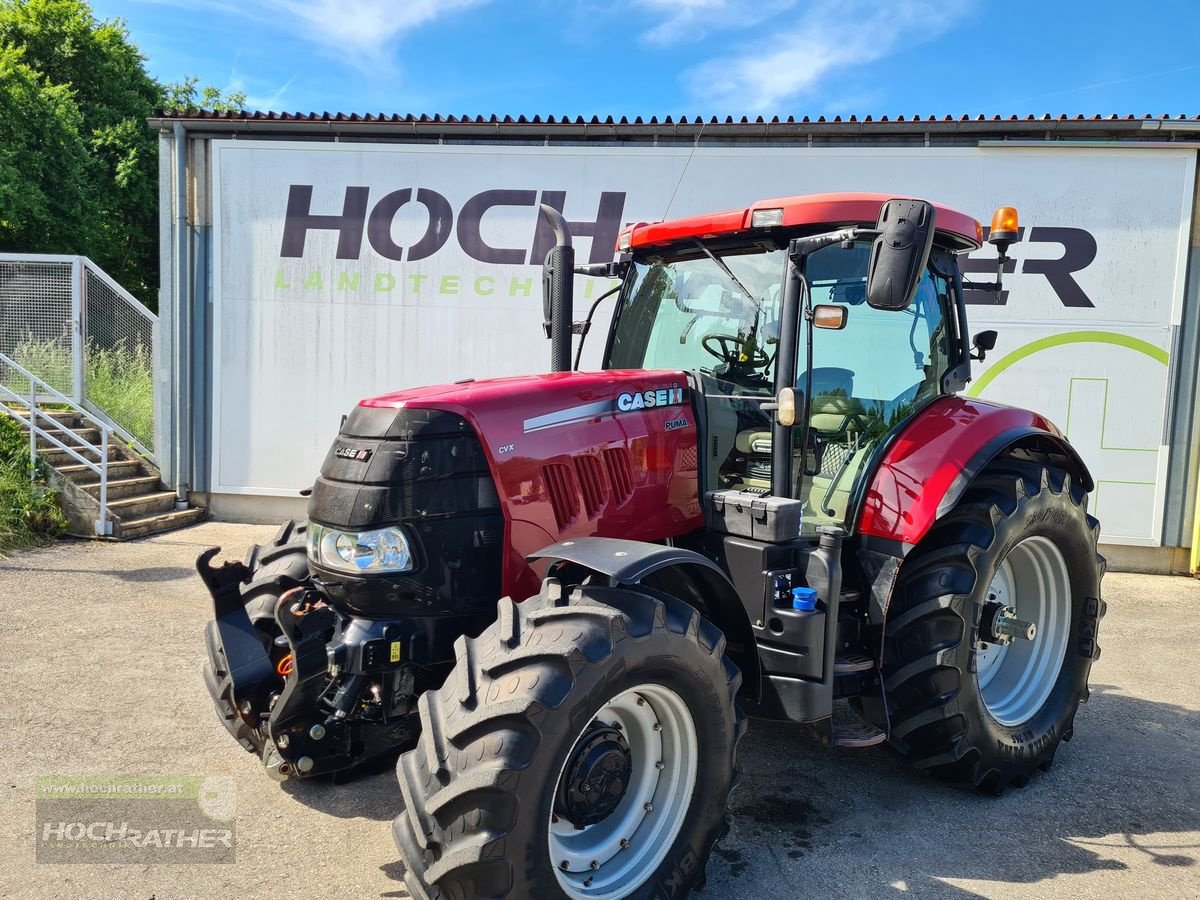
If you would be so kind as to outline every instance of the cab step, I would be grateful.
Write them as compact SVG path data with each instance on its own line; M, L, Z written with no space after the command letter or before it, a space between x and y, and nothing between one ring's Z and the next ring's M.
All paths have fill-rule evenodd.
M886 732L876 726L861 719L856 718L852 720L833 723L833 744L838 747L855 748L864 748L874 746L885 742L887 738Z
M875 667L875 661L864 654L851 651L845 651L836 657L834 665L834 675L842 675L872 671Z

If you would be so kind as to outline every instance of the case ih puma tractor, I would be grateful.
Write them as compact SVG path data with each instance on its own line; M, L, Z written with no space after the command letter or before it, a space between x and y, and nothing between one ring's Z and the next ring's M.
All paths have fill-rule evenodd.
M765 200L745 209L624 229L617 263L575 268L568 227L557 211L543 207L559 238L544 267L553 373L422 387L361 401L344 421L310 495L307 526L285 525L272 545L252 548L245 562L213 566L214 547L198 560L217 613L208 630L207 683L228 730L279 779L321 777L397 749L404 807L393 826L416 898L682 897L703 881L706 859L722 834L747 715L807 724L829 745L863 747L887 741L919 771L993 793L1049 767L1085 696L1103 606L1097 522L1086 512L1092 477L1059 430L1038 413L958 397L996 333L968 336L964 292L1000 286L964 283L958 261L984 242L977 220L938 204L859 193ZM571 336L588 330L570 319L574 274L618 278L616 307L599 371L570 371ZM1000 209L988 238L1001 253L1018 237L1015 210Z

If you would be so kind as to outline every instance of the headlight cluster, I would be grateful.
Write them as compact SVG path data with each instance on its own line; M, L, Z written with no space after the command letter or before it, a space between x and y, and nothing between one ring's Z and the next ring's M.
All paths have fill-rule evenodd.
M407 572L413 569L413 560L411 550L403 530L397 526L361 532L345 532L310 522L307 531L307 550L310 561L323 567L350 574L374 574Z

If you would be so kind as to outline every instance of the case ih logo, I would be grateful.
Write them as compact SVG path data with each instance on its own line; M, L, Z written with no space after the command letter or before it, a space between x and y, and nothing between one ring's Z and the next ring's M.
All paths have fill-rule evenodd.
M566 191L497 189L482 192L468 199L456 213L445 196L429 188L403 188L387 193L372 204L369 186L347 186L340 213L315 213L312 208L313 184L290 185L280 257L302 257L309 230L332 230L338 232L337 260L359 260L365 235L372 249L381 256L396 261L415 261L428 258L440 250L454 234L460 246L471 257L484 263L513 265L540 264L554 244L554 235L548 224L538 215L530 237L530 247L493 247L481 237L480 223L487 212L498 207L535 207L542 202L564 212ZM610 262L624 211L626 192L602 192L594 219L569 221L573 236L592 238L589 263ZM425 206L429 222L420 240L406 248L395 243L391 233L393 220L401 208L412 202Z
M617 397L616 406L621 411L631 411L641 409L648 409L683 404L683 389L673 386L669 388L654 389L636 393L622 393Z
M337 458L355 461L364 462L368 461L372 454L372 449L356 448L340 445L336 445L334 449L334 454Z

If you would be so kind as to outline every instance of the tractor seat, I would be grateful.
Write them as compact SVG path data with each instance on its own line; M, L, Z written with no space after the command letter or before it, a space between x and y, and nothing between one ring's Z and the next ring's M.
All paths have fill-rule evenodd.
M814 398L811 421L813 429L825 437L838 436L844 433L852 418L861 411L861 404L857 399L839 393L818 395Z
M738 433L735 439L735 447L738 452L749 455L770 455L772 446L772 434L769 429L746 429Z
M861 404L857 399L838 393L820 395L815 398L811 412L813 428L825 439L836 439L844 434L851 419L861 411ZM738 452L750 455L771 455L772 435L770 429L756 428L744 430L738 433L735 439L735 447Z

